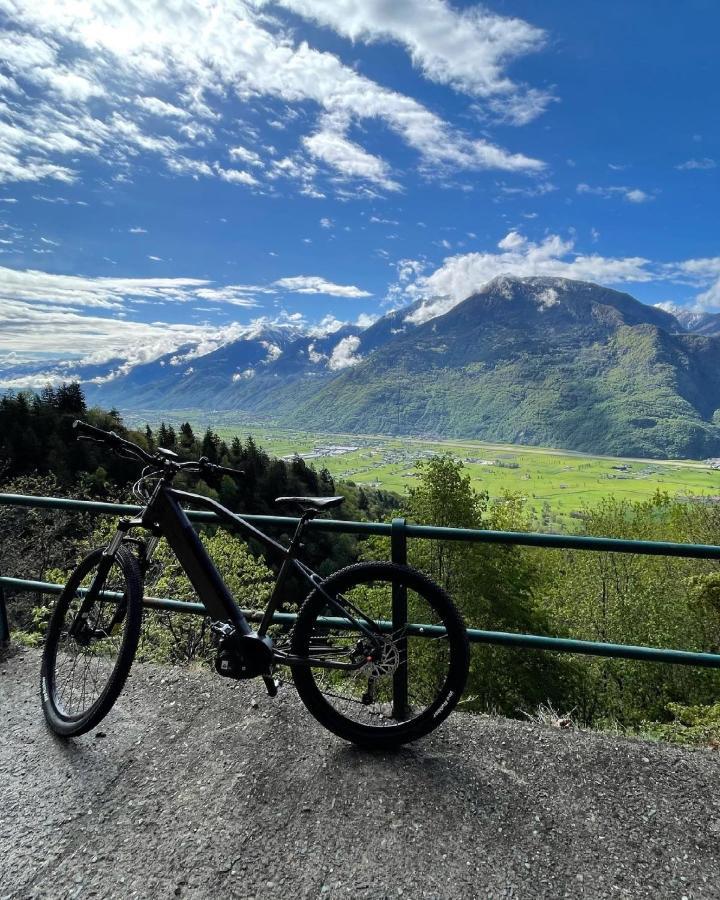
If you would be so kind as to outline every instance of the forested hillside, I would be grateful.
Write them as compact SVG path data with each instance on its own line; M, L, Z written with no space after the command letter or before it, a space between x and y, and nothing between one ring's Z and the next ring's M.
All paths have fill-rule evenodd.
M102 446L77 441L71 423L79 417L103 429L116 431L150 450L158 446L174 450L184 460L205 456L211 461L242 470L245 477L236 480L227 476L208 483L194 476L178 476L176 486L217 498L232 510L258 514L293 515L295 510L275 505L275 498L282 495L329 495L339 492L345 496L345 504L334 512L339 519L374 519L387 517L399 501L390 493L335 482L326 470L317 471L298 457L289 462L272 458L248 436L244 441L237 437L227 444L210 429L197 436L188 422L176 429L163 423L154 433L149 427L141 431L127 429L117 411L86 407L84 395L76 383L34 394L7 394L0 399L0 492L136 502L129 489L141 472L138 462L120 458ZM89 516L49 514L0 506L0 528L3 534L0 571L39 576L48 567L62 566L92 534L96 521ZM322 573L356 561L359 541L352 535L330 535L314 532L306 538L306 556Z

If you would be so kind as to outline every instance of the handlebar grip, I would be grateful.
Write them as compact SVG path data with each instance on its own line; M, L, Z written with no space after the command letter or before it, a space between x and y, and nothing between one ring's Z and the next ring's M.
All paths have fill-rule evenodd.
M73 428L78 434L78 438L83 436L90 437L99 442L116 445L123 441L116 433L103 430L81 420L75 420L73 423Z
M103 438L108 437L110 433L91 425L88 423L81 420L75 420L73 423L73 429L79 433L97 438L101 437Z
M239 470L228 467L218 465L214 468L219 472L234 477L242 477L246 474L243 470Z
M199 461L200 469L217 474L225 474L234 477L242 477L246 474L244 471L231 468L212 463L205 457L201 457Z

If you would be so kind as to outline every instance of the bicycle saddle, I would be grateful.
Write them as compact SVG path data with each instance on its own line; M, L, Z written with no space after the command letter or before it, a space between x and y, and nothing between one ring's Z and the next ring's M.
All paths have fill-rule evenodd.
M313 509L319 511L340 505L346 499L342 496L333 496L331 497L279 497L275 499L275 503L293 503L305 508Z

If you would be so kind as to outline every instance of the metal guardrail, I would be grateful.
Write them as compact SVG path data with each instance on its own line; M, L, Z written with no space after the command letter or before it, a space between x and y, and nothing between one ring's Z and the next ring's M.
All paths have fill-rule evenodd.
M407 538L435 539L606 552L630 553L704 559L720 560L720 546L714 545L632 540L598 537L453 528L407 524L404 519L394 519L391 523L363 522L317 519L307 524L309 528L320 531L356 534L371 534L391 537L391 560L402 565L407 561ZM521 648L715 668L720 668L720 654L579 640L540 635L492 631L470 628L467 633L471 642ZM142 508L134 505L10 494L0 494L0 505L78 511L98 514L135 515ZM59 594L63 585L0 576L0 640L4 621L7 626L7 617L3 601L3 590ZM164 598L143 598L147 608L201 615L207 615L203 604ZM248 515L244 519L258 524L291 528L299 521L296 517ZM218 520L214 513L203 511L188 511L189 518L194 522L211 524ZM296 616L288 613L277 613L275 622L291 622ZM251 621L259 620L260 612L248 609L245 614ZM394 615L403 598L393 597ZM434 626L423 625L424 633L429 635Z

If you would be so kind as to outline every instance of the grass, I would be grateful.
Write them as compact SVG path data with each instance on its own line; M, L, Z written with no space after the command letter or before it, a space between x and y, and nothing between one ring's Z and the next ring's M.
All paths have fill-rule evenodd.
M318 446L347 445L357 449L335 456L325 456L308 460L318 468L326 467L335 478L387 489L403 495L412 484L417 461L433 453L450 452L462 459L475 487L496 498L507 492L521 494L538 517L545 512L546 524L566 526L574 513L608 495L627 500L643 500L662 490L674 496L720 496L720 472L697 460L646 460L597 456L569 451L461 440L440 441L363 435L321 434L277 428L266 421L243 418L238 414L223 412L209 414L194 410L167 412L165 422L176 425L187 419L198 432L210 425L227 442L236 434L243 438L251 434L256 442L272 455L311 454ZM144 424L147 418L153 428L157 425L156 413L146 416L136 413L125 416L130 425Z

